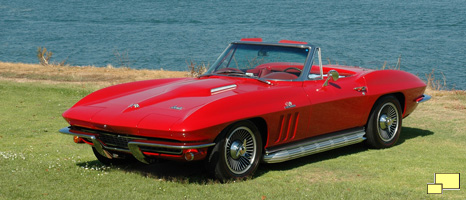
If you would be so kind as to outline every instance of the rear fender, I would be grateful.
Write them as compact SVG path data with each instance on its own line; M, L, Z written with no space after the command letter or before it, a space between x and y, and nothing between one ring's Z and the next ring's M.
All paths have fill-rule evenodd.
M426 85L420 78L410 73L404 71L398 70L380 70L376 71L372 71L364 76L366 81L367 86L366 88L367 92L366 93L369 97L370 101L372 105L381 97L385 95L391 94L395 96L399 100L402 107L403 113L403 117L407 116L415 109L417 105L415 99L424 93Z

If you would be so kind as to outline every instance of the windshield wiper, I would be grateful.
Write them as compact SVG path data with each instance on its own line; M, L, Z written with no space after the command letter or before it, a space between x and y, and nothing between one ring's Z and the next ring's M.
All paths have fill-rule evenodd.
M257 80L261 82L265 83L269 85L273 85L271 82L260 78L254 78Z
M245 72L239 71L223 71L219 72L214 72L214 74L225 74L240 75L246 75Z
M228 75L239 76L246 76L250 77L243 72L233 71L225 71L223 72L216 73L216 72L208 74L204 74L197 77L198 78L207 77L211 76L224 74Z
M232 71L224 71L222 72L216 73L216 72L209 74L204 74L197 77L199 78L203 77L212 76L218 74L229 74L239 76L249 77L259 81L263 83L265 83L269 85L274 85L271 82L257 77L258 76L251 76L245 73L246 72Z
M250 77L248 75L243 72L237 71L225 71L221 72L216 72L208 74L205 74L198 76L198 78L217 75L223 74L230 75L242 76L246 76Z
M199 76L196 78L209 77L207 76L212 76L215 74L203 74Z

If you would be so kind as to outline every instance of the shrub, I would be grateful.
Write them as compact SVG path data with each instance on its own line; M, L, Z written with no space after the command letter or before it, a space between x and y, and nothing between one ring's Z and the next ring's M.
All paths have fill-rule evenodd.
M427 88L431 88L430 89L439 91L440 90L447 90L446 78L443 72L441 72L442 78L442 80L436 80L434 72L436 71L433 68L431 72L432 73L426 74L427 83Z
M205 63L202 63L202 65L197 65L195 62L191 61L188 64L187 62L188 68L188 77L197 77L201 75L207 71L208 65L206 67Z
M37 57L41 65L46 66L50 65L49 64L49 62L53 54L51 51L46 51L48 50L44 47L38 47L37 53Z

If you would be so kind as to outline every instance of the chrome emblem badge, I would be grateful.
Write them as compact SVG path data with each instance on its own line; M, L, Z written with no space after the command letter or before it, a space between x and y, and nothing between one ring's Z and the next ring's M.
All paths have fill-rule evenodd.
M180 107L175 105L176 106L169 107L172 109L178 110L182 110L183 108L184 107Z
M285 103L285 109L292 108L296 106L296 105L293 104L293 103L289 101Z
M132 104L127 107L129 108L139 108L140 107L139 104Z

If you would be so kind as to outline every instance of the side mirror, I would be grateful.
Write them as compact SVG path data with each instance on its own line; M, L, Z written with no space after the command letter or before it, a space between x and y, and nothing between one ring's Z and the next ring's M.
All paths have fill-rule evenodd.
M327 78L322 87L324 87L328 86L328 83L331 78L333 81L337 81L339 77L339 73L335 70L330 70L328 73Z

